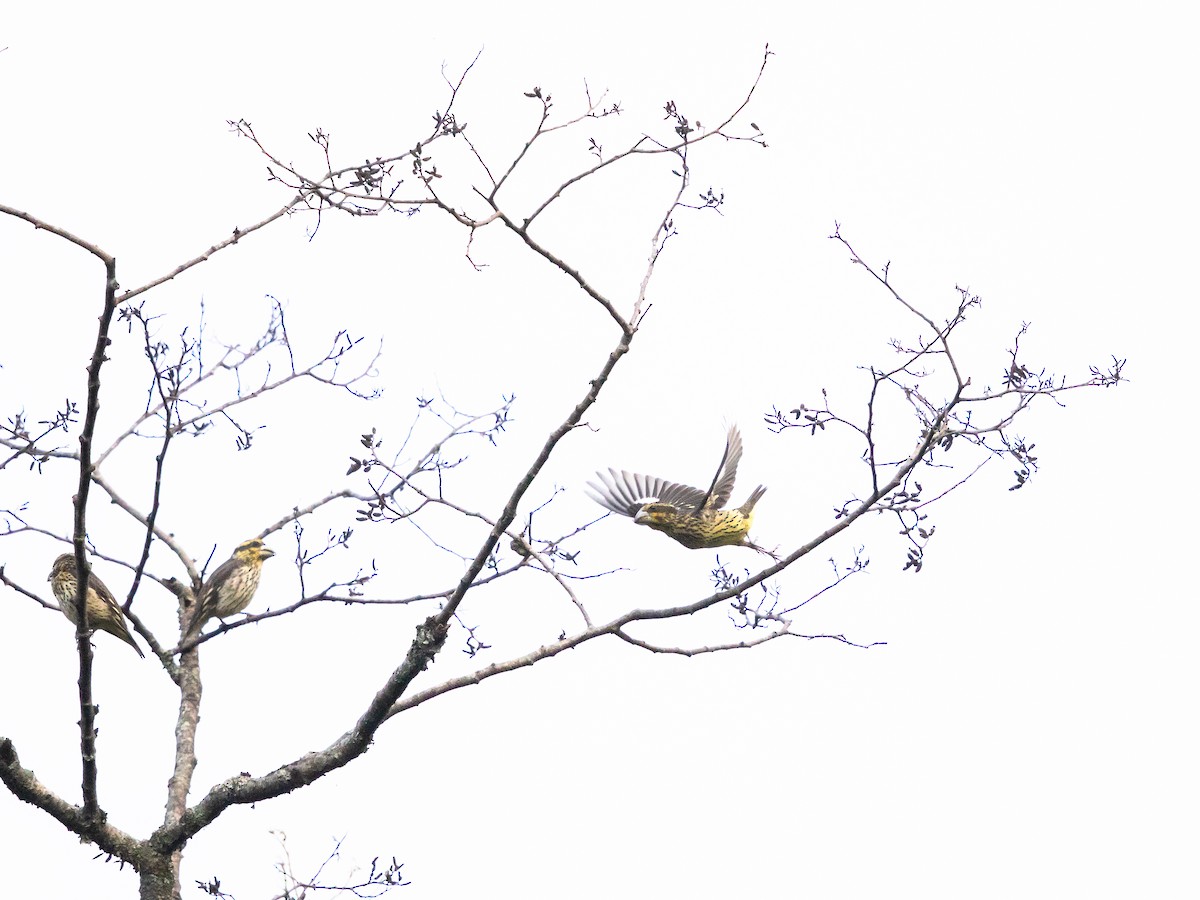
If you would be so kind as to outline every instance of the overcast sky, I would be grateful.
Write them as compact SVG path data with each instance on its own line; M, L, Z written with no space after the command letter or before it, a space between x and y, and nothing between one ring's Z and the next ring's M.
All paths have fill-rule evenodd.
M693 151L693 189L725 192L723 214L682 213L648 292L652 306L627 361L525 500L528 509L564 489L539 521L564 532L602 512L582 492L593 471L609 465L706 485L730 421L741 424L747 447L733 501L765 483L756 540L790 551L832 525L833 508L865 488L859 447L846 434L769 433L763 414L821 398L861 411L869 381L859 367L889 362L888 339L913 336L912 323L829 236L834 226L934 319L950 315L962 286L984 301L963 329L964 363L980 384L997 382L1020 324L1031 364L1071 377L1121 356L1130 383L1040 404L1017 431L1035 443L1041 468L1027 488L1010 492L1012 466L997 461L930 511L937 528L920 575L901 571L906 548L893 520L874 519L798 564L777 582L785 597L802 600L863 545L870 570L804 608L798 631L841 634L872 649L801 640L685 660L603 641L396 716L363 759L295 795L228 813L187 848L183 884L217 875L238 900L272 896L282 831L295 866L308 875L343 835L343 867L394 856L405 863L409 897L1076 897L1181 896L1196 879L1195 587L1187 568L1196 532L1179 483L1193 431L1190 403L1197 199L1193 28L1163 3L1132 12L1071 4L1008 4L982 13L962 4L822 4L785 13L754 2L662 12L645 4L314 7L110 5L0 15L0 200L89 239L116 256L124 288L148 282L290 198L225 120L245 118L278 157L321 172L309 132L331 133L335 165L402 153L427 132L454 78L482 51L458 101L459 119L492 160L509 160L537 123L532 86L553 94L555 115L578 115L587 89L621 103L623 116L560 133L528 160L507 201L514 216L590 162L589 137L613 151L644 133L669 137L663 104L712 124L746 95L769 41L773 55L747 113L770 145L712 142ZM496 448L476 444L455 483L461 496L493 516L545 437L583 394L618 338L614 325L569 280L493 226L477 235L468 264L465 233L433 210L412 217L284 219L146 297L168 336L204 317L211 341L253 342L278 298L300 351L312 356L341 328L384 348L369 386L385 393L371 404L305 387L247 417L267 426L240 455L229 430L173 449L163 524L196 556L220 558L293 508L346 485L345 464L371 427L398 449L415 417L414 397L437 394L478 413L515 394L511 423ZM311 607L208 644L197 792L242 770L258 775L340 736L404 653L424 609ZM66 397L82 401L103 275L89 256L12 218L0 218L0 415L44 416ZM79 788L75 652L67 620L3 588L0 728L42 780L74 802ZM140 837L160 822L177 699L157 667L103 635L95 642L102 800L112 823ZM580 187L542 224L542 239L627 311L633 305L655 222L674 183L667 166L647 161ZM705 597L717 553L693 551L613 516L577 539L580 574L623 569L578 586L598 617ZM0 796L0 872L11 897L133 897L137 878L99 860L41 812ZM468 661L460 630L416 687L529 651L579 624L547 579L529 578L463 607L492 649ZM409 527L360 527L341 566L378 563L391 596L452 586L462 565ZM36 478L12 465L0 474L0 508L28 507L42 528L68 533L71 472ZM120 434L146 391L137 341L119 330L102 402L100 439ZM0 538L5 573L38 590L61 546L38 534ZM279 532L253 612L297 598L291 528ZM135 557L138 533L94 493L91 536L115 557ZM678 644L741 639L720 609L652 635ZM135 506L148 504L150 444L111 462ZM169 635L172 598L151 584L137 602L152 627ZM434 149L465 204L467 157ZM894 448L916 444L911 419L895 415ZM128 576L111 564L98 571L123 596ZM720 560L755 569L755 553L729 549ZM155 574L178 574L162 552Z

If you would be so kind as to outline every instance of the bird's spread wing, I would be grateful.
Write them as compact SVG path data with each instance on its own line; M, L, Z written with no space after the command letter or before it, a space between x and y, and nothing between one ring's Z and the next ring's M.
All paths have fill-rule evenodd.
M607 473L597 472L598 482L588 482L588 496L613 512L632 517L648 502L655 501L671 504L681 510L696 511L706 495L697 488L672 482L653 476L647 476L609 468Z
M732 494L737 469L743 451L740 433L736 425L731 425L728 432L726 445L722 459L707 494L702 495L698 507L705 506L714 509L721 509L727 504Z

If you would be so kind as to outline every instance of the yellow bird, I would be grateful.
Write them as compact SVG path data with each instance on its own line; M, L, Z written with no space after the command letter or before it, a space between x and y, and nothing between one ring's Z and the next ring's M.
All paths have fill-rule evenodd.
M704 549L735 545L745 546L774 556L748 539L748 532L752 524L754 507L767 488L757 486L739 508L723 509L730 498L742 452L741 437L737 426L731 426L728 432L725 450L711 485L707 491L659 478L612 469L596 473L600 483L588 482L590 498L612 511L633 518L634 522L662 532L690 549Z
M195 610L183 636L186 640L196 635L205 622L214 617L222 619L243 611L251 602L258 586L263 562L275 554L259 539L251 539L243 542L236 547L231 557L219 566L202 586Z

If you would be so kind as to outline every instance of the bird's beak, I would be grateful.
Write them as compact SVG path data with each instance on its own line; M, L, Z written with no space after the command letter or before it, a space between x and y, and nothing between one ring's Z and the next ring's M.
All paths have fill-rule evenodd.
M264 546L262 547L260 552L263 554L264 558L271 558L276 554L271 549Z
M640 509L635 515L633 520L635 524L643 524L648 520L649 516L645 509Z

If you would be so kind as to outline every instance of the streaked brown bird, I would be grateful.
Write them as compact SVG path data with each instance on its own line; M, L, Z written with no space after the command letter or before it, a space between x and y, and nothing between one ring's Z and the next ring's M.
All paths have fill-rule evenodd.
M141 658L144 654L130 633L124 613L114 596L93 571L89 571L87 596L85 600L88 624L91 628L109 633L133 647ZM78 626L77 600L78 580L74 553L64 553L55 559L48 580L61 611L72 624Z
M748 533L752 523L754 506L767 490L762 485L756 487L742 506L731 510L723 508L730 498L742 452L742 442L737 426L730 426L725 450L711 485L707 491L659 478L612 469L596 473L600 483L588 482L590 497L613 512L633 518L634 522L658 530L690 549L704 549L739 544L772 555L749 540Z
M188 639L197 635L205 622L214 617L222 619L243 611L251 603L259 583L263 561L275 555L260 539L255 538L243 542L236 547L231 557L219 566L206 581L201 588L195 610L183 638Z

